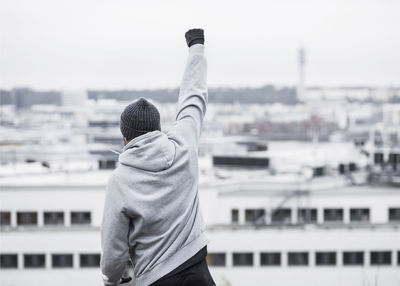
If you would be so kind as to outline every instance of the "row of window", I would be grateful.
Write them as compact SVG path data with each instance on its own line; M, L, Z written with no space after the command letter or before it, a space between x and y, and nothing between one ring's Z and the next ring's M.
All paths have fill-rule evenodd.
M23 254L23 267L28 269L32 268L46 268L46 254ZM51 254L51 264L52 268L73 268L73 254ZM79 254L79 264L81 268L98 267L100 266L100 254ZM18 268L18 254L0 254L0 269L14 269Z
M365 263L364 257L365 255L363 251L344 251L341 256L343 266L363 266ZM331 251L326 252L315 252L315 266L336 266L338 259L338 253ZM392 265L392 251L372 251L369 253L370 257L370 266L381 265ZM282 262L282 254L279 252L261 252L259 258L259 266L281 266ZM310 254L307 252L287 252L287 266L308 266L310 262L309 260ZM232 253L232 266L254 266L254 254L251 252ZM207 257L207 263L211 266L226 266L226 253L220 252L221 253L216 252L212 253L209 253ZM397 251L397 265L400 265L400 251Z
M317 208L299 208L297 211L297 219L298 223L316 223L318 218ZM245 223L265 223L265 217L266 213L265 209L245 209ZM324 222L343 222L344 212L343 208L327 208L323 210L323 216ZM70 220L72 225L84 225L91 224L91 213L88 211L72 211L70 214ZM17 225L21 226L34 225L38 224L38 212L17 212ZM370 208L350 208L350 222L369 222L370 218ZM292 210L288 208L282 208L273 212L271 218L271 223L291 223L292 217ZM64 225L64 212L49 212L45 211L43 214L44 221L44 225ZM388 213L388 218L389 222L395 222L400 221L400 208L389 208ZM7 211L0 211L0 226L9 226L11 223L11 212ZM231 219L232 223L239 223L239 209L231 209Z
M382 164L387 163L395 166L395 168L397 167L396 165L400 164L400 153L389 153L385 162L384 158L384 154L382 153L374 153L374 164L379 164L384 165Z
M17 220L17 225L22 226L29 226L38 224L38 212L16 212ZM64 212L58 211L45 211L43 214L43 220L44 225L64 225ZM72 225L82 225L91 224L91 213L88 211L71 211L70 214L70 220ZM0 211L0 226L7 226L11 225L11 212L7 211Z
M343 175L346 174L357 171L360 168L353 162L346 164L339 164L337 169L339 173ZM313 170L313 177L321 177L325 175L329 172L329 169L327 167L323 166L318 166L320 167L314 167Z
M46 268L46 254L23 254L23 267L27 269L34 268ZM346 251L342 253L342 264L345 266L364 266L364 251ZM333 266L337 265L337 260L338 254L332 250L327 252L315 252L315 266ZM370 251L370 266L381 265L392 265L392 251ZM51 254L51 268L73 268L73 254ZM288 266L309 266L309 252L287 252L287 262ZM232 266L254 266L254 254L251 252L236 252L232 254ZM260 252L260 266L282 266L281 252ZM79 265L81 268L100 267L100 254L79 254ZM0 254L0 269L14 269L18 268L18 254ZM226 253L211 252L207 256L207 263L211 266L226 266ZM397 265L400 265L400 251L397 251Z
M297 211L297 219L298 223L317 223L318 219L318 212L316 208L299 208ZM266 211L260 208L261 209L245 209L245 223L258 223L262 224L265 223ZM325 208L323 211L323 218L324 222L343 222L344 216L344 208ZM350 212L349 217L351 222L370 222L370 208L350 208ZM291 223L292 219L292 209L288 208L282 208L273 212L271 216L271 223ZM396 222L400 221L400 208L388 208L388 218L389 222ZM239 209L231 209L231 219L232 223L239 223Z

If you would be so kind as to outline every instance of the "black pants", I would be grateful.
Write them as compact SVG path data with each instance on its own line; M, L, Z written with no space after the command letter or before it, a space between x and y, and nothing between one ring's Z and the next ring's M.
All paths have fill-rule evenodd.
M199 262L184 269L176 273L172 273L165 276L155 282L150 286L216 286L209 271L207 263L205 258Z

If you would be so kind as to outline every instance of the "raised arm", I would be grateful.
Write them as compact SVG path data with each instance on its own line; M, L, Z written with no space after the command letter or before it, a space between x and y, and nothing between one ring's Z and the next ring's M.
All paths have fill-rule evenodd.
M203 123L203 119L205 115L208 99L208 92L206 83L207 69L207 63L204 54L204 31L201 29L191 29L185 35L187 44L189 48L189 53L180 89L177 110L176 121L173 127L169 130L168 135L178 134L188 144L192 146L197 150Z

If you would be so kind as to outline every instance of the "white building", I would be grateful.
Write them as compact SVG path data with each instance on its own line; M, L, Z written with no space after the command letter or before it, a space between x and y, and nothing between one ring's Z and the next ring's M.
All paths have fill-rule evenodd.
M208 260L212 274L218 285L293 285L295 281L302 285L363 285L377 281L377 285L396 285L400 278L400 193L398 188L361 185L349 185L348 177L340 175L305 180L293 175L272 176L265 171L238 171L230 173L248 172L246 181L242 177L227 179L217 179L213 177L202 177L200 188L201 205L207 226L207 233L210 240ZM0 250L1 266L0 273L2 285L101 285L99 266L100 252L100 229L106 182L110 171L97 171L74 173L57 173L11 176L0 179L0 193L1 227Z

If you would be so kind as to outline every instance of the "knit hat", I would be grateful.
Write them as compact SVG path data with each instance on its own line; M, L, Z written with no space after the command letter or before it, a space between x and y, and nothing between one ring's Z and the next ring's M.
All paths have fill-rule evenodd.
M134 138L149 132L157 130L161 130L160 125L160 116L159 112L156 107L144 98L139 98L125 108L121 115L120 122L120 129L122 134L125 138L130 140Z

